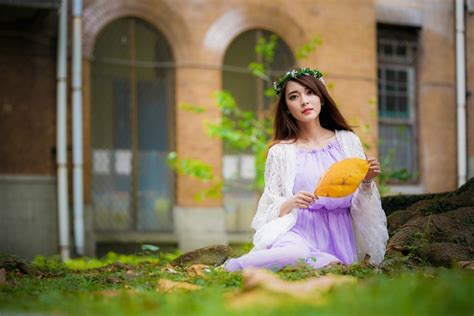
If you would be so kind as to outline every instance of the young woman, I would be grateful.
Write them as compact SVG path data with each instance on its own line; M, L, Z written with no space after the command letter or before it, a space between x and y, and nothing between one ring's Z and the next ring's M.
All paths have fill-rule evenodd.
M382 208L379 194L373 178L380 174L380 163L374 158L366 158L360 141L339 111L329 94L319 71L306 68L300 68L288 72L273 85L279 97L274 125L274 141L268 152L265 173L265 188L259 202L256 214L251 225L256 231L253 242L255 246L251 252L239 258L229 259L223 267L228 271L234 271L252 267L278 269L304 261L315 268L320 268L333 263L349 264L363 259L369 254L371 264L379 264L383 259L388 237L385 214ZM357 157L369 160L370 166L364 180L354 194L341 198L329 198L313 196L313 192L321 176L328 167L338 161L350 157Z

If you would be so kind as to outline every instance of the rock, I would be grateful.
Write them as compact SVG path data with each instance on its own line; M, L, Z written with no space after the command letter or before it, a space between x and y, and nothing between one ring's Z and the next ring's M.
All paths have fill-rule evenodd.
M435 266L444 266L449 267L455 265L459 261L468 261L473 259L474 252L474 248L471 247L448 242L436 242L427 244L417 249L418 256L426 260Z
M130 278L128 279L135 278L137 275L137 273L132 270L127 270L124 275L126 276L124 277Z
M401 210L393 212L387 217L387 221L388 229L390 235L410 220L424 215L422 209L432 202L427 200L422 200L415 203L409 207L405 210Z
M0 287L1 285L5 285L7 284L6 277L6 270L2 268L1 270L0 268Z
M438 193L432 194L387 196L382 198L382 206L387 216L397 211L406 210L416 208L425 213L425 214L432 213L441 213L457 209L458 208L469 206L474 206L474 178L470 178L463 186L452 192ZM425 201L424 204L416 204L421 201Z
M443 213L416 217L410 220L394 232L387 245L387 254L393 254L393 252L400 252L406 255L412 253L419 257L422 261L426 261L436 266L450 266L457 261L474 260L474 254L473 250L474 244L474 238L472 233L474 221L474 207L464 207L456 210Z
M207 247L201 248L184 254L175 259L171 263L171 265L176 266L185 267L190 266L194 264L201 264L211 266L216 266L222 264L225 260L233 255L233 250L231 247L224 245L213 245Z
M471 178L461 187L455 191L449 193L443 196L433 199L430 204L424 207L420 210L426 214L443 213L464 207L474 207L474 178Z
M418 242L423 239L426 242L452 242L469 246L473 246L474 242L474 238L472 235L472 227L474 223L474 207L465 207L456 210L440 214L434 214L415 218L410 220L399 229L389 241L388 248L395 246L411 245L414 241Z
M17 256L14 255L0 254L0 268L2 268L6 270L7 271L11 271L18 270L24 274L30 274L35 272L37 272L32 269L29 266L25 261Z
M387 196L382 198L382 206L386 214L389 215L395 211L404 210L408 208L419 201L426 200L430 201L434 199L444 197L449 193L438 193L436 194L431 194L409 195L399 195Z

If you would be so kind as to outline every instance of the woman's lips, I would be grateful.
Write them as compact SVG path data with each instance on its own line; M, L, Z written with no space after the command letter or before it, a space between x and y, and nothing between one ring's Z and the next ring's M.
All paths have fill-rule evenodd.
M302 111L303 114L307 114L311 112L313 109L309 108Z

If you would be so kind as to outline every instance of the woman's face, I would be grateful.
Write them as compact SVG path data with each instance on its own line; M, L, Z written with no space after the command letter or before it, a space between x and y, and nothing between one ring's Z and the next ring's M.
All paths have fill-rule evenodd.
M296 120L304 123L313 121L319 116L321 109L321 100L313 91L306 87L294 81L289 81L286 85L285 93L285 97L286 103L291 114Z

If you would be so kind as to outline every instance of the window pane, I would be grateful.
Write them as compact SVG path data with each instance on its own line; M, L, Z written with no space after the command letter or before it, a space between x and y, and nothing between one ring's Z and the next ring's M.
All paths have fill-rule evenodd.
M417 30L405 27L388 26L380 24L377 29L378 45L378 68L380 69L378 77L379 111L379 153L381 159L389 159L387 172L405 169L413 174L417 172L417 154L415 138L416 132L416 126L410 116L415 112L416 81L414 73L416 69L416 49L418 38ZM392 44L393 50L385 49Z
M406 55L406 47L402 45L397 45L396 53L398 56L402 56L402 57Z
M409 116L409 109L406 97L401 96L401 97L396 98L398 99L398 103L399 117L406 118L410 117Z
M399 71L398 72L398 81L401 83L405 83L406 85L407 81L407 72L405 70L401 70Z
M173 71L159 64L173 62L170 48L162 34L146 22L133 18L123 18L113 22L100 33L94 48L94 59L91 65L91 133L93 166L92 181L92 202L94 213L95 229L111 231L136 230L171 231L173 227L171 220L171 210L174 197L171 174L165 163L166 153L171 150L170 131L173 125ZM132 108L137 114L137 122L132 122ZM137 150L134 154L132 143L137 143ZM133 179L137 185L136 190L132 190Z
M393 70L386 70L386 79L387 83L390 82L396 81L395 80L395 71Z
M380 159L387 159L388 161L387 171L394 171L402 169L406 169L410 173L414 173L416 170L416 157L414 153L414 137L412 128L408 125L391 126L393 125L379 124L379 136L380 140L379 147L379 153Z
M386 107L387 115L391 117L392 117L396 115L396 97L395 97L391 95L387 95L386 100L387 102Z

